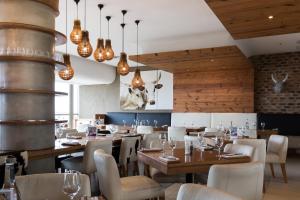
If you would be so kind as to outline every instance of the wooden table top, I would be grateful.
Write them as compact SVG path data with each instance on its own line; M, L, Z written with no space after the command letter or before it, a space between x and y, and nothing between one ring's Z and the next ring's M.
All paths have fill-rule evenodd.
M257 136L265 136L278 135L278 130L270 130L264 129L266 130L257 130Z
M49 157L53 157L61 155L69 154L81 151L83 151L88 141L99 140L113 140L113 145L116 144L120 144L121 138L122 137L118 135L116 136L100 136L88 137L84 137L81 139L71 139L79 142L79 145L70 146L62 145L64 141L71 140L69 139L64 139L66 138L61 139L57 139L55 142L55 147L53 148L46 149L40 150L28 151L28 156L29 160L34 160L41 159Z
M168 163L161 160L159 158L163 152L144 152L138 151L138 159L145 164L155 168L167 175L182 174L202 172L208 172L210 166L216 164L223 164L244 163L251 162L251 158L247 156L238 158L221 158L217 157L218 153L217 151L207 151L201 152L197 149L194 149L192 156L186 156L184 153L184 149L175 149L174 156L179 158L179 162L170 162ZM171 156L171 150L167 150L167 154Z

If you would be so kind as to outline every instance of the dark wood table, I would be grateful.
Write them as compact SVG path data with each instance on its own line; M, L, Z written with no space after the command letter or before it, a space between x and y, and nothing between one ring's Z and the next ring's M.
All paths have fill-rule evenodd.
M208 172L210 167L215 164L224 164L245 163L250 162L251 158L247 156L238 158L218 158L218 151L204 151L202 152L197 149L194 149L192 155L185 156L184 149L175 149L174 156L179 158L179 162L165 162L159 159L162 153L163 152L146 152L138 151L138 159L144 163L146 171L149 167L149 166L153 167L157 169L163 173L167 175L186 174L186 182L192 182L192 173L199 173ZM167 154L171 154L171 150L166 150Z

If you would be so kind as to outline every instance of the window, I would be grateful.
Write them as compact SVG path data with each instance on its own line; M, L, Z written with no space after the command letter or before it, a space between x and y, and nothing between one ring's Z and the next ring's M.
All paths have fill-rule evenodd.
M63 92L68 93L68 95L64 95L58 96L55 97L55 119L60 120L69 120L71 114L72 116L73 114L73 126L76 119L77 120L79 116L79 86L77 85L73 85L73 97L74 98L70 99L71 85L68 83L56 82L55 85L55 91ZM70 112L70 104L73 104L73 113Z

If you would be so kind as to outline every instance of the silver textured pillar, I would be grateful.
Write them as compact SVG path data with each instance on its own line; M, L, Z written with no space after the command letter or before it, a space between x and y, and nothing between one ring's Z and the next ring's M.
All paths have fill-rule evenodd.
M0 0L0 150L34 150L54 147L54 99L55 95L54 88L54 62L52 59L54 51L56 32L54 31L55 25L55 18L58 13L58 0Z

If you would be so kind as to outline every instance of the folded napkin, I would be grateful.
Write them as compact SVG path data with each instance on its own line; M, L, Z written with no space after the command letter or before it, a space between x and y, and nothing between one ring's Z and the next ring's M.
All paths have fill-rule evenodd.
M153 148L149 149L142 149L141 152L158 152L162 151L162 148Z
M82 136L78 135L71 135L66 137L68 139L82 139Z
M179 162L179 158L172 156L164 156L166 157L160 156L159 158L160 160L168 163Z
M62 143L62 145L67 146L76 146L81 144L77 141L66 141Z
M238 158L245 157L248 155L238 154L223 154L222 157L225 158Z

